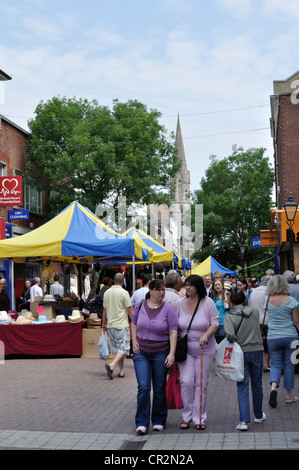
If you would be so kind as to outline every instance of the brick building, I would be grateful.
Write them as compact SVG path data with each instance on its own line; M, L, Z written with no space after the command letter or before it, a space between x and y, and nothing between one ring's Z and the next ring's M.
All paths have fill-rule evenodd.
M43 216L43 203L44 195L28 185L23 184L23 203L22 207L12 207L0 206L0 219L5 220L6 230L6 238L19 236L24 234L43 224L45 220ZM26 144L29 133L12 122L4 116L0 115L0 176L6 176L10 177L17 176L22 176L25 169L26 155ZM5 260L0 260L0 276L5 277L8 283L8 290L10 297L12 310L16 309L16 298L20 297L22 291L24 286L24 280L28 278L30 279L39 274L39 266L27 263L15 263ZM8 209L25 209L29 210L29 220L8 220Z
M273 242L279 253L280 273L289 268L289 253L290 245L287 231L288 227L283 206L287 201L291 192L295 201L299 204L299 71L288 78L283 80L277 80L273 82L273 94L270 98L271 110L271 135L273 139L275 174L275 191L276 209L272 211L270 230ZM294 256L295 272L299 272L299 244L296 239L299 232L299 215L297 210L297 213L293 229L295 235L294 252Z

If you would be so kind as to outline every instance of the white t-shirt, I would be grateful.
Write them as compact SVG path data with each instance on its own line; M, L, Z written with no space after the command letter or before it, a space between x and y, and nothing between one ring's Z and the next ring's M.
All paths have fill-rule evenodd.
M41 287L36 285L35 285L30 288L30 302L34 302L34 300L36 296L40 296L43 297L43 293Z

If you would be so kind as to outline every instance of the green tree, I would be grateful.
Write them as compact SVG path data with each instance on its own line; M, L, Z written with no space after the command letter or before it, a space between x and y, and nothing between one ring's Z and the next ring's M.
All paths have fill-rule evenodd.
M47 191L49 195L47 215L53 216L75 199L95 212L96 206L106 200L117 204L117 196L126 196L127 205L134 203L168 203L170 199L170 177L175 175L179 168L173 135L167 136L165 128L158 122L161 115L157 110L148 110L145 105L137 101L120 102L115 100L111 109L99 105L97 101L89 101L85 99L71 99L55 97L45 103L41 101L35 111L36 117L28 123L31 133L28 141L27 156L26 181L38 189Z
M224 266L234 269L240 264L240 250L239 245L243 240L247 246L247 255L249 254L249 264L257 263L263 258L271 256L272 251L268 249L261 249L251 248L251 237L259 235L260 230L269 226L272 203L271 198L274 180L274 172L270 165L269 160L264 156L265 148L251 148L246 151L233 145L232 153L229 157L219 160L214 156L210 156L211 162L205 173L205 177L201 179L200 188L194 194L194 203L203 204L203 244L201 250L195 253L193 257L199 261L203 261L207 256L211 255Z

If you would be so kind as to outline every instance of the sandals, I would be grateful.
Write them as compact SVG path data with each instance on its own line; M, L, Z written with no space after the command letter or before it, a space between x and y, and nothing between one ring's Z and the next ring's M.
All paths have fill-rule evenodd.
M299 400L299 398L295 396L294 397L290 399L286 399L285 402L287 403L291 403L298 402Z
M195 426L195 429L198 430L205 430L206 428L207 427L203 424L199 424Z
M185 430L189 428L190 427L190 423L191 421L188 422L183 420L182 422L181 420L180 428L183 430Z

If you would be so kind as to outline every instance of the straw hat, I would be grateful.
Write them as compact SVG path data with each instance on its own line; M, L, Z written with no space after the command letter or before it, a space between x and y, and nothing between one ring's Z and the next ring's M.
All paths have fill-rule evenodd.
M45 281L51 279L51 278L54 274L54 272L52 268L50 267L44 267L42 271L40 276L41 280Z
M7 315L9 314L5 311L0 311L0 321L12 321L12 319L10 315Z
M25 315L24 313L25 318L30 320L31 321L35 321L36 319L31 311L26 311Z
M66 322L65 316L63 315L57 315L54 321L54 322L59 323L61 323Z
M15 322L12 323L17 325L21 324L31 324L32 322L32 320L31 320L24 315L19 315Z
M90 314L87 320L87 328L101 328L101 320L96 313L90 313Z
M83 316L82 316L80 311L78 310L73 310L71 316L68 316L68 321L72 323L77 323L83 320Z

